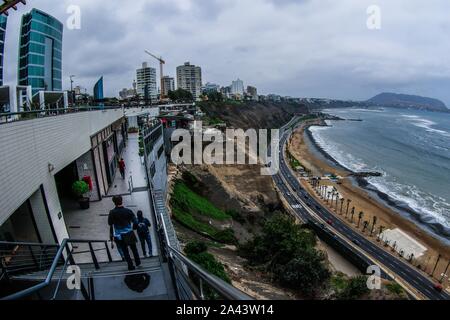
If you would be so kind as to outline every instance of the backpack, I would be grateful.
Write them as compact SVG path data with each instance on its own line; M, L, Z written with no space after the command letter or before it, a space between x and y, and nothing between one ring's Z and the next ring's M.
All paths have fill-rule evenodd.
M146 225L145 220L143 220L139 222L138 221L136 231L137 229L138 234L143 235L147 235L149 232L147 224Z

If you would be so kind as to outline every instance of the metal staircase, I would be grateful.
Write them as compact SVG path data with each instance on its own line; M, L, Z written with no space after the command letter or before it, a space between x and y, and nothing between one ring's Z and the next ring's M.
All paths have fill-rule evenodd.
M0 259L1 263L0 286L0 298L8 300L24 299L35 300L134 300L141 299L150 300L154 299L161 300L195 300L211 298L211 292L214 292L214 298L237 300L250 298L242 292L209 273L185 257L181 252L162 241L164 255L160 256L142 259L142 263L135 271L128 271L126 263L121 261L113 261L107 241L64 239L61 245L29 243L22 243L0 242ZM74 286L77 271L73 270L78 270L78 287ZM77 250L81 245L87 246L88 250ZM90 262L86 263L86 253L91 257ZM80 256L83 262L78 264Z

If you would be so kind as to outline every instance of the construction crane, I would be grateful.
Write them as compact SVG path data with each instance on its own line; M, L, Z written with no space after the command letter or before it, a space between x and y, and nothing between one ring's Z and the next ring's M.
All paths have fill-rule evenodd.
M163 100L165 97L165 91L163 77L164 77L163 68L165 61L161 58L163 57L158 57L155 55L146 50L145 49L145 53L146 53L155 59L159 61L160 65L160 82L161 80L160 89L160 100Z
M17 6L15 6L19 3L26 4L26 0L5 0L2 2L4 3L0 5L0 14L3 14L8 15L8 10L12 8L12 9L17 10Z

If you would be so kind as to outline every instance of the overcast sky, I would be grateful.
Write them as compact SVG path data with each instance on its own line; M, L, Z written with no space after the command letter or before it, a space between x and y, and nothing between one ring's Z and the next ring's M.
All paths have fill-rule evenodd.
M234 79L241 78L245 85L255 85L262 94L272 93L302 97L321 97L345 99L367 99L382 91L424 95L440 99L450 106L450 2L446 0L338 0L122 0L29 0L26 6L20 4L17 12L11 11L7 29L5 56L5 82L16 84L18 35L21 15L35 7L51 14L65 24L69 16L67 9L71 4L81 7L81 30L70 30L65 26L63 44L63 87L70 88L69 74L76 75L75 83L91 91L96 80L103 75L106 96L117 96L120 89L131 86L137 68L146 60L155 68L159 65L144 53L145 49L163 56L167 62L165 71L166 75L175 76L175 67L187 61L202 67L203 81L227 85ZM381 30L367 29L367 8L375 3L381 10Z

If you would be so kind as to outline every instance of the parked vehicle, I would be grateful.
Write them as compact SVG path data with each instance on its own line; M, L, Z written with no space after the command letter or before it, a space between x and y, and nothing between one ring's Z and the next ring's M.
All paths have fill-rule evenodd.
M435 283L437 284L433 284L435 285L433 286L436 291L441 292L443 291L443 286L439 283Z

